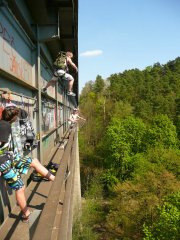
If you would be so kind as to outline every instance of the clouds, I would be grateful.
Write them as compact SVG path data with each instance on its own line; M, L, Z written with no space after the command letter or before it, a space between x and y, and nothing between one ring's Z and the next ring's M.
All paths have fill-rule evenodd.
M99 49L97 50L89 50L81 53L80 56L85 57L93 57L98 56L103 54L103 51Z

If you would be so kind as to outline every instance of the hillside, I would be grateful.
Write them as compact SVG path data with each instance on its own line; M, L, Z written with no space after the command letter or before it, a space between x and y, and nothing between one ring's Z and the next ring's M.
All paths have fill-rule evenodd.
M74 232L74 239L102 239L113 240L117 239L130 240L136 239L153 240L157 239L174 240L180 239L180 152L179 147L180 125L180 57L163 65L157 63L141 71L137 69L128 70L121 73L112 74L106 81L99 74L95 81L88 82L82 91L80 102L80 109L87 120L85 125L81 128L79 137L80 147L82 190L84 199L82 219L80 219L81 229L77 222Z

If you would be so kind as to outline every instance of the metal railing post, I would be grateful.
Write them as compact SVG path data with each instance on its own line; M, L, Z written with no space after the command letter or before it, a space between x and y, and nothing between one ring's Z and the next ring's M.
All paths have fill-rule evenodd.
M40 51L39 34L39 29L37 24L37 75L38 91L38 129L39 137L38 135L39 145L39 159L42 164L43 164L43 156L42 135L42 115L41 98L41 68Z

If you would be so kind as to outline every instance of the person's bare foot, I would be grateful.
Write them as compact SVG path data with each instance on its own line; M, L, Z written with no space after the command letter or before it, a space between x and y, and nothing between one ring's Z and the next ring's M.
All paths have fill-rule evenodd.
M29 222L29 218L32 212L30 210L29 212L29 208L25 213L22 214L22 222L27 223L25 222Z

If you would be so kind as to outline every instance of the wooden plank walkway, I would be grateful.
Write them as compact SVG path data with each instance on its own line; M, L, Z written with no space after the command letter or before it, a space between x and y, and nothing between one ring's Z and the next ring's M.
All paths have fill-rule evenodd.
M48 195L52 185L52 182L48 181L44 181L36 182L31 181L27 188L26 187L26 192L25 192L29 208L33 212L29 223L24 223L21 221L21 217L20 208L17 206L14 207L10 215L4 222L0 228L0 239L3 240L27 240L31 239L37 224L40 214L43 209L45 204L48 197ZM60 158L61 160L64 150L64 149L59 148L59 149L53 159L54 164L55 163L60 163ZM62 210L59 210L59 215L61 211ZM61 208L61 206L58 207Z

